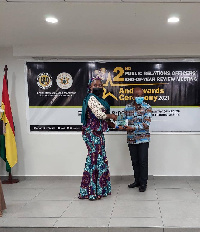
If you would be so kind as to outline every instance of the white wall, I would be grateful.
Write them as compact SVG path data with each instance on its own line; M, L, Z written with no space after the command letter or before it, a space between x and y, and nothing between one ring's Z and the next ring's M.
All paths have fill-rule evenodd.
M55 176L59 176L82 175L87 152L86 148L80 133L70 134L29 134L26 123L26 99L24 69L24 60L19 58L13 57L13 51L9 48L0 48L0 93L2 89L3 70L6 63L9 69L8 71L9 89L10 98L13 114L16 132L16 139L18 150L18 164L12 169L13 175L26 176L40 176L44 175ZM149 152L149 175L170 175L174 176L185 175L191 175L200 176L200 162L199 147L200 135L184 134L164 134L160 135L152 134ZM131 162L126 141L126 135L108 135L106 137L106 144L107 154L109 161L111 175L132 175L132 170ZM4 162L0 159L0 175L7 175ZM58 55L55 52L54 56Z
M157 44L159 43L153 44L152 43L146 44L122 44L113 42L111 43L103 43L99 44L99 43L95 41L92 43L88 42L82 42L79 44L69 44L56 46L48 44L42 45L30 45L28 46L24 45L18 46L14 46L13 52L14 56L25 57L87 57L105 57L103 58L110 57L117 57L115 58L125 57L129 58L136 57L150 57L154 58L159 57L199 57L200 52L200 48L199 44L194 43L182 44L181 43L177 44L170 43L166 44Z

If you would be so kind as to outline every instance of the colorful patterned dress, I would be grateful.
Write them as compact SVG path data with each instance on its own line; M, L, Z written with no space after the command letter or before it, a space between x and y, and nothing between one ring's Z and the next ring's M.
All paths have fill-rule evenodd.
M83 174L80 188L79 199L87 199L92 200L99 199L106 196L111 194L111 187L110 176L107 157L106 158L105 144L105 140L103 132L108 131L108 126L105 120L106 116L105 109L97 99L93 96L91 96L88 102L88 106L86 112L86 125L83 125L82 130L82 137L86 144L88 151L88 153Z

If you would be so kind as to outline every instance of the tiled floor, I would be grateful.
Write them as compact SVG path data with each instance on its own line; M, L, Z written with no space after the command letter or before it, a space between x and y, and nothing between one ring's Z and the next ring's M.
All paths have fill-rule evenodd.
M3 185L4 193L7 205L7 209L0 220L0 232L48 232L63 231L76 232L88 232L92 231L103 232L127 232L131 231L136 232L187 232L191 231L200 232L200 178L184 177L152 177L148 183L148 188L145 193L141 193L137 189L130 189L126 186L132 181L127 177L112 179L112 195L97 201L79 200L77 197L79 190L80 178L68 179L32 179L21 181L17 184L9 185Z

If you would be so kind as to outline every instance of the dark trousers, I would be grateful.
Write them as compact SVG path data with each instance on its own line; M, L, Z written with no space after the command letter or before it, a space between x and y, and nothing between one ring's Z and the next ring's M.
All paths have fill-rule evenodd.
M132 144L128 144L133 167L135 180L137 182L141 185L147 185L148 175L148 153L149 143L147 142L148 143Z

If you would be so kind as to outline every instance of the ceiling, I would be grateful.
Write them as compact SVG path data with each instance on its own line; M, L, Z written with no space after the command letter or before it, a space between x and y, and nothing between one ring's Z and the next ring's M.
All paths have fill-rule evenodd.
M137 44L141 45L145 44L200 44L200 32L199 28L200 20L200 3L186 3L178 1L157 1L144 0L138 1L131 0L122 0L103 1L93 0L92 3L88 0L76 1L50 0L40 1L34 0L34 2L29 0L24 1L14 0L0 0L0 47L44 45L49 44L53 46L63 45L74 46L82 44L86 45L92 43L98 45L106 43L120 45L128 45ZM51 15L57 17L59 21L57 25L50 25L45 22L45 17ZM176 15L180 17L180 22L175 25L169 25L167 22L168 17ZM189 2L196 2L194 1L186 1Z
M0 0L0 2L73 2L71 3L80 2L97 2L95 3L99 2L103 3L114 2L114 3L118 2L122 2L145 3L143 2L148 3L195 3L200 2L200 0Z

